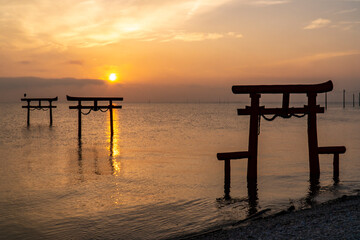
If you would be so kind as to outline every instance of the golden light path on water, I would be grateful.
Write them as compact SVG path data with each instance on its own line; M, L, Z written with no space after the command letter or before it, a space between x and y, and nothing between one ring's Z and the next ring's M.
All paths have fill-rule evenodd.
M119 150L119 129L118 114L117 109L113 110L113 126L114 132L113 136L111 136L110 123L110 113L108 116L108 129L107 134L109 137L109 151L110 153L109 160L111 164L112 168L112 175L116 177L120 177L121 173L120 148ZM114 201L115 204L117 205L121 204L121 194L120 189L119 182L116 181L115 184L116 188L112 197Z

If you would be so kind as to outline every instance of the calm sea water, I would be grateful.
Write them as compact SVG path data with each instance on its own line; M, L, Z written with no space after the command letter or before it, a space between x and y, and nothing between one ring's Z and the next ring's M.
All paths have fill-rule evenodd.
M58 108L54 110L54 125L49 127L48 111L31 111L31 127L26 127L26 110L21 108L21 103L1 103L0 111L0 239L150 239L171 238L202 231L244 219L251 213L268 208L275 212L290 206L305 207L314 202L321 202L347 194L358 194L360 187L360 108L331 107L318 117L319 146L345 145L348 152L340 157L340 183L334 183L332 177L332 155L320 156L321 172L320 183L315 188L310 186L308 179L308 160L306 126L306 118L296 119L277 119L272 122L261 121L261 130L259 141L258 183L255 195L249 196L246 180L246 160L237 160L231 162L231 200L224 200L224 163L216 160L216 152L247 150L249 117L236 115L236 109L245 104L124 104L122 110L115 110L114 120L115 134L111 141L109 130L109 114L98 112L83 117L82 141L77 138L77 111L68 109L68 103L58 103Z

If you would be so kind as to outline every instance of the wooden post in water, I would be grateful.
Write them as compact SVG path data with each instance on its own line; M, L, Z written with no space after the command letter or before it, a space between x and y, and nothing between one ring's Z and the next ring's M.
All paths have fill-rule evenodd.
M308 98L308 106L307 104L308 112L308 138L309 158L310 176L311 178L315 177L316 178L320 176L320 170L318 152L317 126L316 107L317 109L316 100L317 93L313 92L307 94Z
M49 111L50 117L50 125L51 127L53 123L52 108L52 101L49 101L49 105L50 107Z
M27 100L27 126L31 125L30 124L30 100Z
M113 109L112 100L110 100L109 103L110 119L110 126L111 136L113 136Z
M353 94L353 107L355 107L355 94Z
M345 88L343 91L343 108L345 108Z
M257 211L258 202L257 185L257 181L255 180L251 180L253 181L247 181L248 199L248 206L249 204L248 212L248 216L250 216L256 213Z
M224 168L224 174L225 172L224 179L224 198L226 199L230 199L230 186L231 182L230 177L231 174L230 159L226 159L225 161Z
M78 109L78 136L80 140L81 136L81 114L82 116L81 108L82 110L81 106L82 108L81 103L81 101L78 101L78 107L77 105Z
M251 104L250 125L249 136L248 151L250 156L248 160L248 165L247 176L248 180L253 180L257 179L257 160L258 142L258 138L259 110L259 100L261 95L256 93L252 93L251 95L250 93L251 100Z
M333 164L333 176L334 180L337 180L339 177L339 153L335 153L334 155Z
M325 92L325 108L327 111L327 92Z

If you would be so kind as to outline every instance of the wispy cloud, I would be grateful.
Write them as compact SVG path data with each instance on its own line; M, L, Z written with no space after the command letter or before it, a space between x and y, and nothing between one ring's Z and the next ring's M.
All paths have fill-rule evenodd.
M211 11L232 0L190 0L168 1L163 0L143 1L138 0L128 1L109 0L105 1L93 0L63 0L59 3L46 0L31 0L27 2L19 1L8 1L0 5L0 26L2 30L0 37L0 45L20 49L43 47L55 48L62 50L68 46L87 47L116 43L124 39L134 39L145 40L155 33L161 33L170 29L178 29L189 20L197 15ZM217 37L205 33L204 39Z
M316 54L298 58L281 61L274 64L275 65L294 64L308 64L313 62L318 61L324 60L332 58L349 56L356 55L360 55L360 50L350 50L348 51L328 52Z
M227 35L231 37L239 38L243 38L243 35L235 32L228 32Z
M178 30L168 30L170 31L154 32L150 32L150 31L145 35L140 35L136 36L134 35L132 39L136 39L140 41L144 41L148 42L155 41L164 42L175 41L194 42L210 40L217 40L225 38L231 38L238 39L243 38L243 35L239 33L235 32L230 32L226 33L220 32L190 32Z
M321 28L328 26L331 22L331 20L327 19L319 18L315 20L314 20L308 25L304 27L304 29L309 30Z
M250 4L260 6L269 6L274 5L285 4L291 2L290 0L264 0L260 1L253 1L249 2Z
M360 21L342 21L338 22L338 23L331 26L333 28L337 28L347 31L352 29L357 26L360 26Z
M24 61L20 61L17 63L24 65L28 65L32 63L31 61L23 60Z
M216 40L221 39L226 37L231 38L243 38L243 35L235 32L222 33L218 33L212 32L214 33L195 32L175 31L171 31L158 36L155 38L150 39L147 41L152 41L156 40L164 42L173 41L178 41L193 42L209 40Z
M59 96L62 101L66 94L72 95L87 94L94 95L99 94L104 95L104 91L99 91L99 89L105 90L106 85L107 83L105 81L96 79L87 79L65 78L50 78L28 77L0 77L0 101L17 100L26 93L31 97L50 97Z
M351 9L342 10L334 13L337 15L344 14L356 12L358 9L357 8L353 8Z
M81 87L89 85L102 85L106 83L102 80L92 79L84 79L66 78L50 79L46 78L30 77L16 77L10 78L4 77L0 77L0 87L3 89L7 89L20 88L25 89L31 87L37 88L39 87L43 88L50 87L67 86L76 87Z
M77 65L82 65L85 63L83 61L77 60L69 60L71 61L67 61L66 64Z
M179 33L181 34L177 34L171 39L169 40L173 40L192 41L197 41L210 40L214 40L218 39L223 38L224 35L223 34L213 33Z

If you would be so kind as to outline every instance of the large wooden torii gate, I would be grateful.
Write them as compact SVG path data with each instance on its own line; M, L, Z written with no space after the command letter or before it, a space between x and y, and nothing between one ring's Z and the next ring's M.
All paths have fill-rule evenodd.
M308 115L308 119L307 123L309 158L310 178L318 178L320 175L319 154L334 154L333 170L334 178L338 178L339 174L339 154L343 153L347 150L344 146L324 147L318 147L317 130L317 122L316 113L324 113L324 108L317 105L316 100L317 94L332 91L333 87L332 80L321 84L305 85L257 85L233 86L232 90L234 94L249 94L251 99L251 106L244 109L238 109L238 115L250 115L250 125L248 151L237 152L217 153L217 159L225 161L225 185L230 184L230 160L248 158L248 163L247 176L248 180L257 180L257 161L258 141L259 121L261 116L270 115L275 115L270 120L274 119L278 116L286 118L293 116L300 116L296 114ZM261 94L282 94L282 108L266 108L260 105ZM306 94L309 102L303 107L289 107L290 98L290 94Z
M120 105L113 105L113 101L123 101L123 97L74 97L70 96L66 95L68 101L78 101L78 105L76 106L69 106L69 109L78 109L78 135L80 139L81 137L81 114L86 115L90 113L92 111L96 111L101 110L99 111L105 112L109 110L110 114L110 128L111 136L113 136L113 109L120 109L123 107ZM84 101L92 101L94 102L92 106L85 106L80 104ZM110 105L98 105L99 100L100 101L108 101ZM82 109L86 109L89 111L88 113L84 113L83 114Z

